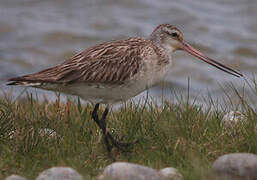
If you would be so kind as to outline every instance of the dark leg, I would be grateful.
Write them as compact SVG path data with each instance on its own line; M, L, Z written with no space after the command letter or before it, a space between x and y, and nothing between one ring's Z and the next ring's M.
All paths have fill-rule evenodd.
M111 151L112 147L110 144L111 142L111 144L119 149L124 150L123 148L125 148L131 145L131 144L135 144L137 142L128 143L120 142L114 139L111 135L106 129L106 121L105 121L109 110L106 108L100 120L99 119L97 112L99 108L99 103L97 103L94 108L93 112L92 113L92 117L93 119L97 124L102 131L104 136L105 143L109 152Z
M92 113L92 117L93 119L97 124L102 131L104 135L105 145L106 143L107 149L110 152L112 148L110 144L107 136L106 135L106 124L105 119L108 113L108 108L106 108L100 121L97 113L97 112L99 108L99 103L97 103L94 108L93 112Z

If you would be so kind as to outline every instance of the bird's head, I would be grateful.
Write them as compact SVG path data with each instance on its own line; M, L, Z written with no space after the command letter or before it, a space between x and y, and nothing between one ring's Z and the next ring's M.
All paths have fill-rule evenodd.
M182 49L182 45L184 41L183 35L180 30L179 30L175 27L169 24L164 24L160 25L155 29L151 35L151 40L156 43L157 43L170 52L174 52L176 50Z
M182 32L174 26L169 24L161 24L153 31L150 37L150 40L155 44L162 47L163 48L170 53L171 53L177 50L181 50L185 51L190 54L213 66L225 72L235 76L238 77L244 76L242 74L218 62L217 61L206 56L202 53L194 48L185 41Z

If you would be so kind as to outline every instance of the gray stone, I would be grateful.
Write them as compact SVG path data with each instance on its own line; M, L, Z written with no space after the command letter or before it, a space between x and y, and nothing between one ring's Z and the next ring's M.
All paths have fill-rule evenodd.
M109 165L105 168L103 174L97 178L99 179L97 180L164 180L164 179L157 171L153 169L148 167L135 164L131 163L120 162L116 162Z
M50 138L56 138L57 137L57 133L53 130L48 128L43 128L45 129L39 129L39 132L40 136L43 136L41 137L46 136Z
M9 139L13 139L15 135L15 131L11 131L10 133L9 131L8 137L9 135Z
M224 126L225 128L232 127L236 126L238 123L243 123L246 119L245 115L243 114L239 111L230 111L229 113L225 114L223 118L220 123L220 126Z
M48 137L49 139L53 139L57 138L57 134L56 131L53 130L49 128L43 128L45 129L40 128L39 127L38 132L41 137ZM9 138L12 139L15 137L19 136L19 133L21 132L17 131L11 131L9 134ZM33 127L32 129L31 127L31 131L34 131Z
M71 168L67 167L55 167L48 169L42 172L36 179L37 180L81 180L83 179L81 175L76 172L76 171Z
M222 179L226 179L230 180L235 179L240 179L257 180L257 155L248 153L234 153L230 154L224 155L220 157L214 162L212 166L214 173L218 175Z
M16 175L12 175L5 178L7 179L4 180L28 180L26 178Z
M159 174L163 176L165 180L182 180L183 178L183 177L176 168L175 168L170 167L166 168L159 170Z

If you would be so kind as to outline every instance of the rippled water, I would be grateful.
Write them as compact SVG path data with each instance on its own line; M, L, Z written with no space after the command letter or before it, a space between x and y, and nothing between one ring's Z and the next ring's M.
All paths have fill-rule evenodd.
M169 23L175 25L184 32L185 39L203 52L225 64L239 70L248 77L252 77L257 71L257 0L251 0L238 1L232 0L182 0L178 1L162 0L122 0L118 1L112 0L78 0L74 1L62 0L1 0L0 5L0 73L1 89L8 90L3 84L5 79L22 74L35 72L61 62L78 52L98 43L115 39L123 39L132 36L148 36L157 25L163 23ZM175 65L167 79L165 94L170 95L170 90L175 91L182 95L187 95L188 77L190 81L191 98L200 102L204 101L201 97L209 94L215 99L231 93L231 89L226 86L231 82L239 89L244 88L245 94L250 94L251 90L242 79L235 78L222 72L199 61L195 58L183 52L175 52L174 59ZM156 96L161 96L163 88L154 88L151 92ZM24 88L14 88L15 93L19 94Z

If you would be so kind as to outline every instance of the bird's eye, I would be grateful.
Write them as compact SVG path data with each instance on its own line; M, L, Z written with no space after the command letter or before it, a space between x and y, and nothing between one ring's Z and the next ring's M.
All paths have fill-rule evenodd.
M170 36L174 37L178 37L178 34L175 32L174 32L170 34L172 35Z

